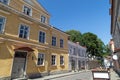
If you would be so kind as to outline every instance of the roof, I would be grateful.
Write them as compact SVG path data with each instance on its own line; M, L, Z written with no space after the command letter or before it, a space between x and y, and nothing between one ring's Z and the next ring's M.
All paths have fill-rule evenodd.
M52 28L65 34L69 36L70 36L70 35L63 31L55 27L51 26L51 28Z

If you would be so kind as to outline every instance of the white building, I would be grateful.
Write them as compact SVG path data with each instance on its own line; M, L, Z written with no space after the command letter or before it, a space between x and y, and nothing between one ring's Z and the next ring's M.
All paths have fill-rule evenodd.
M71 71L72 70L76 70L74 71L78 70L85 69L87 68L87 63L88 59L86 51L86 48L79 45L79 43L74 43L70 41L68 41L69 55L69 70Z

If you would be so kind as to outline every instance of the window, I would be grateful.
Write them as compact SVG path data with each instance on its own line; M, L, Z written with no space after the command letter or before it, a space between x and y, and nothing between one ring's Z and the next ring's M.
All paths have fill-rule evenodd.
M72 54L72 49L70 47L69 52L69 54Z
M60 48L64 48L63 47L64 42L63 39L60 39Z
M78 52L78 56L81 56L81 52L79 48Z
M52 61L51 65L56 65L56 55L52 55L51 57L51 61Z
M0 17L0 33L2 33L4 29L5 22L5 18L4 17Z
M85 66L85 61L82 61L82 66Z
M44 61L45 57L44 54L38 54L38 61L37 65L44 65Z
M84 50L82 50L82 55L80 56L84 57Z
M60 56L60 65L64 65L64 56Z
M39 42L44 43L45 43L45 32L40 31L39 34Z
M1 3L8 4L8 1L10 0L0 0Z
M76 52L74 47L73 50L73 54L76 55Z
M28 39L29 33L29 27L25 25L20 25L19 36L21 38Z
M42 15L41 18L41 22L44 23L46 22L46 17Z
M72 47L69 47L69 53L72 54L73 54L73 52Z
M52 46L56 46L56 37L52 37Z
M23 13L27 15L32 16L32 9L26 6L24 6L24 9Z

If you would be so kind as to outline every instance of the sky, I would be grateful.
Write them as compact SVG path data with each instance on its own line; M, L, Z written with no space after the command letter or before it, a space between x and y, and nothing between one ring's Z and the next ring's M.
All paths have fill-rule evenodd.
M108 44L111 38L110 31L110 23L111 25L110 20L109 9L110 7L109 0L38 0L43 7L47 10L51 17L50 18L50 25L51 25L60 29L64 31L71 30L73 29L76 30L80 31L82 34L87 32L91 32L97 35L99 39L100 38L105 44Z

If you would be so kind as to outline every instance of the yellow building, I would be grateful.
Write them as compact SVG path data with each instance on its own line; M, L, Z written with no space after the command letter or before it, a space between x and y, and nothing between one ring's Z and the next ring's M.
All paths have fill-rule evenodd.
M64 72L68 70L68 48L67 43L68 35L62 31L56 28L49 25L49 20L50 16L48 12L35 0L0 0L0 79L11 79L29 77L27 78L39 77L45 75L53 74L55 73Z

